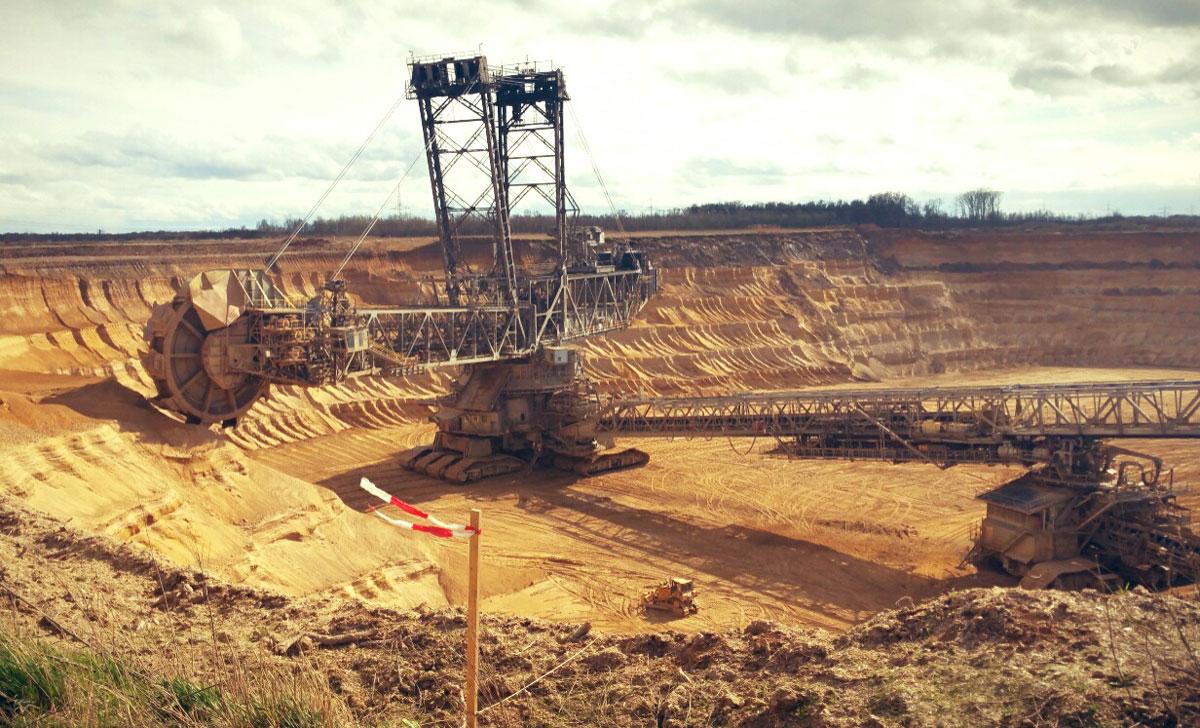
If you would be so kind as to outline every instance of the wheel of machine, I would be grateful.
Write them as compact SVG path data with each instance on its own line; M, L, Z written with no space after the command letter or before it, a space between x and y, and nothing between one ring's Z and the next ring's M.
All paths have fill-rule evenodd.
M1029 571L1029 565L1003 555L1001 555L1000 560L1003 570L1010 575L1017 577L1024 577Z
M1077 573L1063 574L1056 578L1049 588L1066 591L1079 591L1090 587L1099 591L1110 591L1108 581L1099 574L1091 572L1075 572Z
M229 363L237 358L237 347L246 343L249 323L242 316L229 325L209 331L189 298L180 295L173 302L157 307L145 332L151 349L143 360L157 387L159 405L184 415L189 422L209 424L215 422L230 424L247 411L268 389L268 381L261 376L233 370Z
M649 455L643 451L633 448L629 448L624 450L599 454L589 458L560 454L555 454L551 462L555 468L574 472L579 475L587 477L611 471L640 467L649 462Z

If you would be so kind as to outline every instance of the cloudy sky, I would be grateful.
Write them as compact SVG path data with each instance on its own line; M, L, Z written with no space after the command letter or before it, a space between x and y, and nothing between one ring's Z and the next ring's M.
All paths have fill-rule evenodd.
M1003 191L1005 209L1050 208L1066 212L1200 212L1200 0L691 0L595 3L540 0L477 2L147 2L92 0L1 1L0 6L0 230L61 231L220 227L303 215L403 90L406 55L483 50L494 63L549 58L564 68L578 119L618 205L632 211L710 201L848 198L891 189L948 201L960 190L985 184ZM405 101L346 180L322 207L322 214L373 213L421 149L416 103ZM586 209L604 209L603 196L571 131L568 159L574 193ZM400 203L408 213L429 214L428 180L422 160L402 187Z

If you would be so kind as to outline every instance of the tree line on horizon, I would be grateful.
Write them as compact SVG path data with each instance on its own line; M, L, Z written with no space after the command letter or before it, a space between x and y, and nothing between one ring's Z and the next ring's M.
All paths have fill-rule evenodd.
M865 199L797 202L714 202L640 213L580 214L575 221L576 225L598 225L615 234L624 231L742 229L761 227L809 228L874 225L884 228L944 229L962 227L998 227L1034 224L1074 224L1134 220L1114 211L1103 217L1073 216L1042 210L1030 212L1004 212L1000 206L1002 192L982 187L957 195L948 208L941 198L919 203L904 192L876 192ZM202 239L275 238L288 236L303 222L299 217L279 222L263 218L255 227L228 228L220 230L71 233L0 233L0 242L23 241L78 241L140 239ZM403 237L439 235L433 218L398 214L380 218L371 230L371 237ZM367 215L344 215L330 218L316 218L306 223L300 233L304 236L339 236L360 235L372 221ZM513 232L553 234L555 223L554 215L546 213L513 214L510 219ZM469 219L460 228L464 234L487 234L490 228L484 219Z

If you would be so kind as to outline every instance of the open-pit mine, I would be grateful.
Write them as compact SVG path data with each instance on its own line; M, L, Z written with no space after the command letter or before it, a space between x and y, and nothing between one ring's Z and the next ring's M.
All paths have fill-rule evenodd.
M959 685L964 664L980 684L956 698L956 722L1001 722L1060 698L1089 720L1194 717L1194 606L1159 594L1200 581L1200 537L1190 524L1200 460L1200 230L1088 224L943 230L844 228L636 233L579 225L564 168L565 81L559 68L488 66L485 57L411 59L407 92L419 108L439 236L331 238L246 239L12 240L0 247L0 552L0 586L15 615L94 650L95 646L45 610L68 604L95 630L115 626L129 651L142 655L209 643L306 663L356 718L373 717L399 696L403 708L444 723L459 713L455 607L469 600L466 714L476 719L476 591L458 535L482 552L486 711L514 699L506 725L556 723L576 689L574 659L588 686L576 697L590 725L632 715L665 725L693 725L692 698L705 724L790 725L816 707L847 725L883 725L876 713L928 724L941 710L922 685ZM1111 658L1115 677L1093 669L1070 696L991 698L990 680L1041 695L1044 664L1085 672ZM510 213L527 196L555 207L549 234L514 236ZM1126 591L1121 626L1143 643L1116 645L1106 593ZM1132 665L1156 681L1135 698L1124 670ZM952 641L971 655L912 656ZM645 685L651 671L655 688L619 701L610 691ZM879 692L883 661L904 690ZM1045 589L1090 590L1088 595L1032 594ZM1101 616L1108 626L1108 653L1099 652ZM457 525L474 508L487 520Z
M1043 228L925 233L871 228L630 235L579 225L564 173L566 89L562 71L533 65L488 67L485 57L410 59L407 95L419 105L438 239L306 239L301 224L287 240L8 242L0 259L0 494L85 532L133 544L234 585L401 608L461 604L468 590L462 552L451 543L407 535L368 515L379 497L417 517L486 511L488 535L481 589L485 612L587 622L610 632L654 631L665 618L682 631L713 631L763 619L841 631L899 603L978 585L1114 589L1129 583L1165 590L1200 578L1200 540L1188 523L1200 443L1200 248L1196 231ZM555 205L551 235L512 235L511 209L531 194ZM456 531L433 519L425 534L451 537Z
M452 368L404 377L361 377L325 387L275 386L230 428L195 426L152 406L156 383L142 366L143 328L152 311L203 270L260 265L277 247L272 240L7 245L4 252L0 487L5 495L82 529L146 547L176 563L201 567L226 581L298 595L343 596L395 607L462 603L462 550L437 540L409 538L364 513L372 501L358 486L363 476L431 512L451 515L483 507L489 522L483 595L485 611L590 622L609 631L658 630L638 609L645 587L672 575L692 578L703 609L671 626L688 631L738 625L759 617L842 630L907 597L918 599L973 585L1016 582L1016 578L962 564L987 507L976 495L1022 476L1024 466L964 462L946 470L917 458L905 463L789 458L775 438L700 433L693 437L616 439L650 454L644 467L580 477L575 472L531 467L462 485L404 469L399 455L434 438L430 404L453 387ZM638 236L635 243L655 261L660 288L628 327L583 346L586 373L603 393L666 397L839 387L946 387L1195 380L1200 310L1197 233L1032 231L947 233L826 230ZM372 240L343 273L360 300L375 306L407 305L443 263L435 240ZM304 300L317 296L350 240L304 240L280 262L275 282L284 294ZM1200 478L1200 445L1191 439L1138 439L1136 449L1164 459L1184 507L1200 504L1183 486ZM551 240L517 239L517 261L532 267L556 254Z

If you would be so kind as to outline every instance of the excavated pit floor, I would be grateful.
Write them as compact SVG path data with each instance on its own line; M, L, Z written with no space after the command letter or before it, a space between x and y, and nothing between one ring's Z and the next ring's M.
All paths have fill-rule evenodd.
M485 556L503 574L488 588L492 610L555 619L588 620L608 631L637 631L651 627L639 609L639 598L650 584L674 575L694 579L703 606L699 614L671 625L685 630L714 630L762 618L841 630L907 597L918 600L953 589L1014 583L1006 577L958 566L984 510L974 495L1020 474L1020 468L970 465L941 471L932 465L790 460L770 454L774 441L738 439L692 440L630 439L617 442L646 449L652 461L644 468L581 479L565 473L534 470L465 485L450 484L404 470L395 463L395 450L430 440L432 428L403 423L366 432L355 429L251 452L252 458L282 472L310 479L329 489L351 509L365 512L374 502L357 484L362 476L435 514L459 515L480 507L486 518ZM921 378L920 385L990 384L1200 378L1200 371L1043 368ZM346 585L351 596L384 602L406 585L384 575ZM1200 446L1157 441L1134 445L1181 463L1198 462ZM888 385L917 384L901 379Z

